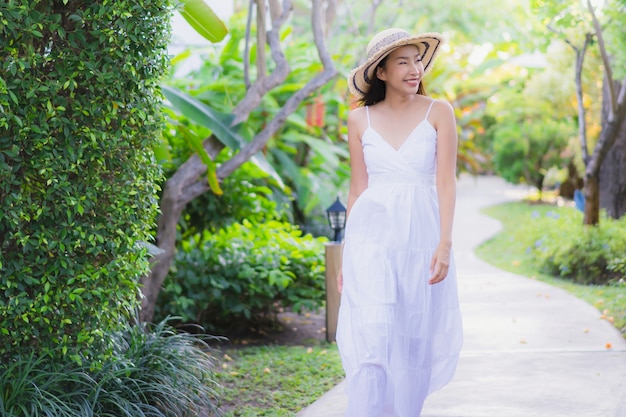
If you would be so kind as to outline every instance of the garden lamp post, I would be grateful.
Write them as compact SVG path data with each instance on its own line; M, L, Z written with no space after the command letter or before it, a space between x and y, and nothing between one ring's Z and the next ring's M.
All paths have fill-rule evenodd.
M326 211L328 219L331 229L333 229L335 234L334 237L334 242L341 242L342 236L342 232L345 227L346 219L346 208L340 201L338 196L336 200Z
M333 242L328 242L325 246L326 280L326 339L329 343L335 341L336 335L338 312L340 304L340 296L337 285L337 277L341 269L342 255L342 234L346 221L346 208L337 197L336 201L326 210L329 223L335 234Z

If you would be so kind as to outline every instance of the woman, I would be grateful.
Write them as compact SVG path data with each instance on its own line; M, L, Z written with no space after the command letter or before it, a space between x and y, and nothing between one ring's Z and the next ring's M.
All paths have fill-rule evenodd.
M348 118L348 138L351 162L351 176L342 270L337 282L342 293L337 334L337 341L347 378L348 417L418 417L427 395L447 384L454 374L462 341L462 327L456 287L456 276L451 249L452 227L455 203L457 134L454 112L450 104L426 97L421 79L430 68L443 40L441 34L431 33L412 36L402 29L390 29L377 34L367 46L367 61L352 71L348 79L350 89L362 105L351 112Z

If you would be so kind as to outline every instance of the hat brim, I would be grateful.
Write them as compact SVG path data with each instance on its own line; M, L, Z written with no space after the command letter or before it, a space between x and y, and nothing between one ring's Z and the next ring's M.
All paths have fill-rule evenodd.
M380 62L390 53L397 48L408 45L414 45L418 48L424 68L424 74L428 73L432 68L433 61L439 51L440 47L445 41L442 35L438 33L425 33L415 36L401 39L390 43L369 58L364 63L352 70L348 78L348 84L350 92L358 99L362 98L367 92L372 81L375 77L375 71Z

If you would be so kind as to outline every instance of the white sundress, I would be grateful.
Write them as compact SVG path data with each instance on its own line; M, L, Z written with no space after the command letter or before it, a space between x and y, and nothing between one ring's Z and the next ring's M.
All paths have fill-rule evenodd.
M457 293L456 274L453 255L447 278L435 285L429 285L431 258L439 242L440 230L437 192L435 182L437 133L428 120L432 102L424 119L419 123L399 149L395 149L371 126L369 110L366 106L368 125L361 138L369 185L354 203L346 225L342 267L344 282L338 321L337 342L346 376L348 401L347 417L419 417L427 395L450 382L455 371L462 342L462 325Z

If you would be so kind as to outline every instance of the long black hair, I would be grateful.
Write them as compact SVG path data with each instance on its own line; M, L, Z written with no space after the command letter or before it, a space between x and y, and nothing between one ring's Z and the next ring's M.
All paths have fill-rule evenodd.
M387 55L379 63L374 72L374 76L365 94L357 101L360 106L370 106L384 100L386 95L386 86L384 82L377 77L378 69L380 68L384 69L387 59L389 55ZM423 81L421 81L418 88L417 94L426 96L427 95L425 90Z

